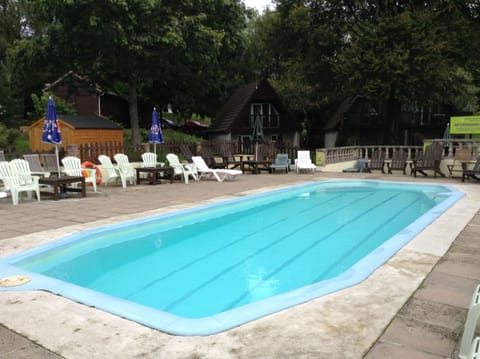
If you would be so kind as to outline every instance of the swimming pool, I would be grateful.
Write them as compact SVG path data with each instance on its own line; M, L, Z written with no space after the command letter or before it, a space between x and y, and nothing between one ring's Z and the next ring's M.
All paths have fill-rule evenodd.
M171 333L187 335L193 334L204 335L224 330L259 317L359 282L367 276L459 198L462 194L447 186L429 185L412 185L370 181L331 181L299 186L251 197L234 200L168 215L127 222L86 231L8 258L0 262L0 278L7 272L30 274L34 280L20 289L44 289ZM210 232L214 227L216 235Z

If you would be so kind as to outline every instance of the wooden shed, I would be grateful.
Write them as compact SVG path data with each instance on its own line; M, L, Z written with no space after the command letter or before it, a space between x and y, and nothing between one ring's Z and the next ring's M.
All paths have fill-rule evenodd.
M123 131L122 127L114 122L102 117L91 115L87 116L67 115L57 115L62 136L62 144L59 146L65 148L69 145L74 144L78 145L101 142L115 142L123 144ZM53 145L41 142L42 135L45 118L43 117L29 126L29 142L31 151L51 151Z

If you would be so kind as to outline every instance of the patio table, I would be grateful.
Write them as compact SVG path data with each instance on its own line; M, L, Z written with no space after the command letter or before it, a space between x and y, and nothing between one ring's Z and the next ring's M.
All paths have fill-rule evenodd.
M150 185L159 184L161 183L161 179L170 179L170 183L173 183L174 172L174 168L169 166L159 166L155 167L140 167L136 168L137 184L141 184L140 183L142 179L140 173L148 173L147 179Z
M52 186L53 192L41 191L41 195L42 194L52 195L54 200L57 200L61 198L61 193L70 192L76 192L81 193L81 197L86 197L86 190L85 177L81 176L63 176L59 177L55 176L49 177L39 177L39 184L47 185ZM80 183L81 187L79 188L70 186L75 183Z

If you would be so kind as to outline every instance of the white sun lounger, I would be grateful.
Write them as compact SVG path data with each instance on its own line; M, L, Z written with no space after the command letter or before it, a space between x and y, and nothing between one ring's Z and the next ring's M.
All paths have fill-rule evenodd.
M242 174L242 171L238 170L228 169L213 169L208 167L204 160L201 156L192 156L192 160L197 168L200 180L203 177L213 177L217 179L217 181L222 182L227 178L234 179L238 175Z

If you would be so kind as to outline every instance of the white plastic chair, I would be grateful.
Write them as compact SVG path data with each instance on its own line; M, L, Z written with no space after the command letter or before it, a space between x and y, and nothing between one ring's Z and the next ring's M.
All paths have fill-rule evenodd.
M99 155L98 159L102 167L105 171L107 175L107 176L103 178L103 180L108 187L108 183L113 181L116 182L120 180L120 176L118 167L114 167L109 156L103 155Z
M300 173L301 170L311 170L312 173L316 170L316 166L311 160L309 151L298 151L297 154L297 158L295 161L296 173Z
M135 184L136 176L136 172L132 165L130 163L127 155L119 153L118 153L114 155L114 159L117 164L118 164L119 173L122 183L122 187L125 188L128 180L133 186Z
M199 181L196 166L193 164L181 164L177 155L172 153L165 155L170 166L174 168L174 176L179 175L183 178L187 185L189 181L189 176L191 176L195 181Z
M13 205L18 205L19 194L23 192L27 192L28 199L32 199L32 193L35 192L38 201L40 201L39 176L31 176L30 170L26 161L22 159L17 159L10 162L4 161L0 161L0 177L4 182L6 187L11 193Z
M85 183L91 183L95 192L97 192L96 175L96 170L91 168L82 168L81 164L81 160L77 157L71 156L67 156L62 159L62 163L65 169L65 173L69 176L81 176L85 177ZM78 185L75 182L74 186Z
M143 164L142 162L142 167L156 167L157 163L157 156L155 153L149 152L147 152L142 154L142 158Z
M213 169L208 167L204 160L201 156L193 156L192 159L197 169L199 176L199 181L203 177L213 177L217 179L217 181L222 182L227 178L234 179L238 175L242 174L242 171L238 170L228 169Z
M467 316L465 323L459 351L459 359L476 358L480 358L480 350L478 346L480 339L476 338L474 341L475 332L478 320L480 316L480 283L475 289L471 298L470 304Z

